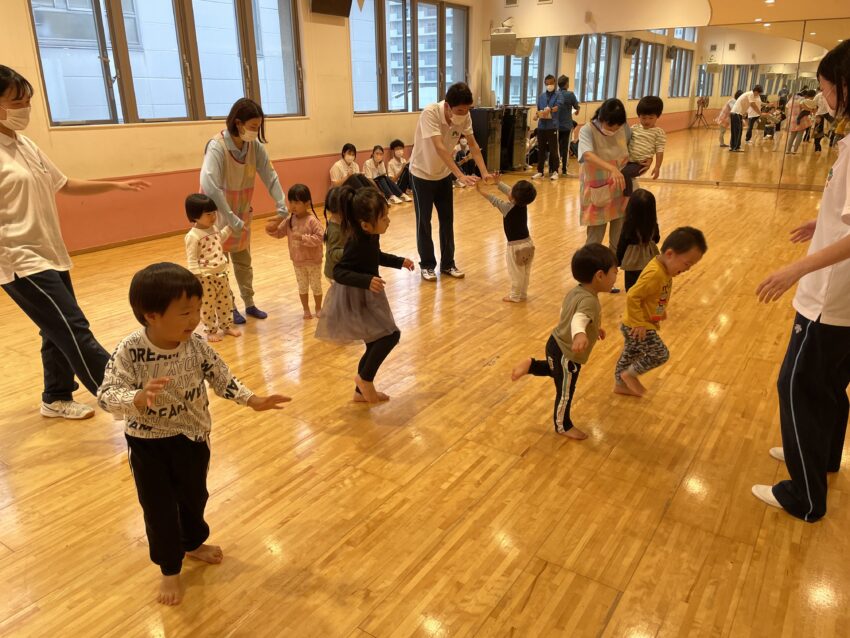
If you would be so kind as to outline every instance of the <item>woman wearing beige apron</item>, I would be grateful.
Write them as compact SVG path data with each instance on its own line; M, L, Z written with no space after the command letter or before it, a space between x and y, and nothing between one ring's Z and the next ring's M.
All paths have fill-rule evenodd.
M226 120L226 128L207 143L201 174L201 190L215 201L218 208L217 227L231 226L233 233L223 244L224 250L229 253L238 287L246 308L245 315L264 320L268 315L254 305L253 272L250 248L251 223L253 216L251 201L257 172L276 204L278 214L282 219L288 216L284 195L276 172L269 159L265 149L264 114L259 104L247 98L241 98L235 102ZM234 324L245 324L245 318L237 309L234 301L233 314Z

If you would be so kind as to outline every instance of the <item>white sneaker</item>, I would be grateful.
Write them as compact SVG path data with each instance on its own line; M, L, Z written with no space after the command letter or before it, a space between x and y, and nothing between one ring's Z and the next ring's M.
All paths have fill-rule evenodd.
M551 182L552 181L556 181L559 179L559 175L557 172L553 172L550 177Z
M437 277L434 269L421 269L421 276L423 280L428 281L436 281Z
M776 447L770 448L769 453L770 456L778 461L785 462L784 448L780 446L781 447Z
M768 485L758 484L753 486L751 491L756 498L773 507L781 509L783 508L772 492L772 486Z
M403 203L401 199L397 196L391 196L389 201L393 204L399 204Z
M456 278L461 279L465 277L465 273L464 273L457 268L453 267L448 269L442 269L440 273Z
M405 202L411 202L413 201L411 197L405 193L402 196L402 200Z
M466 186L465 182L459 181L458 180L457 184L459 188L466 188Z
M40 410L41 415L48 418L61 418L75 420L81 420L93 417L95 413L94 409L90 406L73 401L56 401L51 403L42 402Z
M540 172L536 172L532 177L532 179L541 179L543 178L543 174Z

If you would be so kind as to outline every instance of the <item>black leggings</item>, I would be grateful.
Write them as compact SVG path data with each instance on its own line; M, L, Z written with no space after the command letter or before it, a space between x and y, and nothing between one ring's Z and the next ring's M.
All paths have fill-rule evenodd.
M368 382L373 382L380 366L389 354L399 342L400 338L400 331L397 330L388 335L366 344L366 350L361 359L358 365L358 373L361 379Z
M388 199L391 196L401 197L403 192L396 183L389 179L387 176L380 175L373 180Z

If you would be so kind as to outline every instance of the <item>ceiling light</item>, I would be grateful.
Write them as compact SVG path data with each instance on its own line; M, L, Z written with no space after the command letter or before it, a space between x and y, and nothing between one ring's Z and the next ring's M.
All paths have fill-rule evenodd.
M765 0L765 4L772 5L770 4L774 4L775 0Z
M810 36L815 36L816 34L816 32L810 32Z
M762 22L762 18L756 18L754 21L758 23L758 22Z
M771 27L771 23L765 23L762 25L766 28L767 28Z

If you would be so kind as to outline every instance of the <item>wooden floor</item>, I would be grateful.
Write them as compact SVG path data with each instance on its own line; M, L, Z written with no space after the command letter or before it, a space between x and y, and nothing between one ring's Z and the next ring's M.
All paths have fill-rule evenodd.
M783 187L823 188L829 168L837 159L837 149L830 150L827 143L820 154L814 153L813 143L801 143L798 155L784 155L784 150L787 139L784 131L773 140L764 140L761 131L754 131L753 144L743 146L745 153L731 153L728 148L720 148L718 139L719 129L715 127L711 129L689 129L666 134L668 141L660 178L669 180L734 184L776 185L781 183ZM731 134L727 131L724 142L729 143Z
M315 636L319 637L460 636L693 636L838 637L850 633L850 551L850 487L847 470L830 477L829 515L810 525L762 504L749 493L752 483L773 483L787 473L767 452L780 442L775 381L791 326L790 295L774 306L758 306L753 292L763 275L805 250L786 242L787 230L816 211L818 193L750 189L745 215L737 204L738 190L650 183L659 200L662 234L687 223L705 230L711 250L694 270L676 279L665 338L672 360L647 380L649 394L643 401L611 394L613 368L622 344L617 329L624 296L602 298L608 340L599 343L580 378L573 418L591 437L580 443L553 434L550 418L554 388L532 376L512 384L508 370L523 355L540 356L571 282L568 261L583 239L576 218L577 180L542 183L531 210L532 234L538 247L527 305L501 303L508 289L500 215L473 192L456 192L457 256L468 278L424 284L416 273L387 271L388 293L403 337L376 380L394 399L373 409L349 403L359 347L336 347L313 339L314 322L302 322L286 246L254 229L257 302L271 317L248 323L245 336L217 347L245 383L259 392L279 391L295 397L283 412L258 414L214 397L208 521L226 556L219 567L186 561L186 601L176 609L154 603L159 571L149 562L142 518L130 475L123 436L104 412L86 422L49 421L38 416L41 371L37 331L5 295L0 296L0 371L6 383L0 438L0 636ZM75 288L97 336L109 350L136 326L127 302L127 286L134 271L156 260L184 261L182 236L76 257ZM415 258L412 207L394 207L384 249Z

